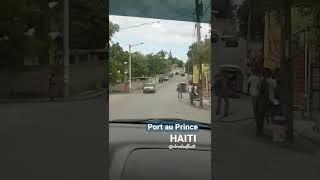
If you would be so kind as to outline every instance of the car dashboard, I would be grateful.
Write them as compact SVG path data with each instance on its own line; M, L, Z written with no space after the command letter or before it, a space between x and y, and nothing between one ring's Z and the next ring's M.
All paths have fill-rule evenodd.
M195 132L177 132L155 131L148 131L145 124L115 123L109 123L109 179L116 180L151 180L149 179L158 180L162 179L171 180L194 180L203 179L201 180L211 179L211 131L208 129L201 129ZM175 133L184 134L196 133L197 139L195 143L196 147L195 149L169 149L170 141L170 134L177 134Z

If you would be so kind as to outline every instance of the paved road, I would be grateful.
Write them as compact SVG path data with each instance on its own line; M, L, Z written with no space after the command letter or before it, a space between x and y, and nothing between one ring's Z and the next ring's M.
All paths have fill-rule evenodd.
M285 179L296 180L306 179L311 180L315 180L320 179L320 173L319 169L320 163L320 148L301 138L297 138L295 144L288 146L281 146L272 142L269 137L259 138L255 137L255 124L251 121L234 124L216 124L215 129L216 139L215 137L216 146L214 159L216 160L214 166L216 179L231 180L235 180L244 179L253 180L257 179L262 180L281 180Z
M178 101L176 89L178 82L182 81L186 82L188 78L179 76L175 76L167 82L160 84L155 94L144 94L140 92L132 94L124 94L110 95L109 100L109 115L110 119L144 118L179 118L196 120L202 122L210 122L210 110L203 110L190 105L188 93L183 94L183 99Z
M105 117L105 101L101 98L87 101L56 103L39 103L33 104L29 103L0 105L0 140L1 144L0 153L0 179L10 180L12 179L55 180L59 179L74 180L102 180L104 176L104 168L105 146L104 142L105 132L103 124Z

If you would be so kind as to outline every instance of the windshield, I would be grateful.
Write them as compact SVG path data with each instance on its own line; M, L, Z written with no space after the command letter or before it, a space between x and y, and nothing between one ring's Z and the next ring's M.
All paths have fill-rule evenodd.
M154 87L156 85L152 84L145 84L144 87Z
M210 77L209 72L211 53L210 39L210 24L202 23L200 29L202 45L196 44L196 30L194 22L157 19L127 16L121 16L109 15L110 51L109 78L111 89L115 89L117 93L110 91L109 98L109 116L110 120L124 119L158 119L165 118L191 120L203 123L210 123L210 107L211 103L210 98ZM192 83L196 86L200 86L199 81L199 74L195 67L198 63L197 59L198 55L202 58L202 75L203 79L202 90L202 94L196 91L190 96L187 84ZM184 87L181 89L177 89L177 85L181 83ZM145 84L146 81L154 84ZM181 75L174 74L179 72ZM202 104L200 101L201 94Z

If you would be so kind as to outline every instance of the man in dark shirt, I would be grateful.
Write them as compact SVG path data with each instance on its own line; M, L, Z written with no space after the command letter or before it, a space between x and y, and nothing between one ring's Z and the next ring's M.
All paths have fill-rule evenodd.
M219 115L220 113L222 100L224 100L225 105L224 108L224 115L225 117L228 116L229 106L229 98L228 100L229 93L228 80L225 73L221 72L216 76L215 82L216 80L215 89L218 100L217 103L216 115Z

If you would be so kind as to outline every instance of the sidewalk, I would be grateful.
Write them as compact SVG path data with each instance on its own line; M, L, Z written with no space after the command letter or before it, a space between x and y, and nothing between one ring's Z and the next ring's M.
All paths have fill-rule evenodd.
M251 98L248 96L243 96L240 98L229 98L229 115L228 117L224 117L220 115L218 116L215 115L216 111L217 103L217 98L215 95L213 101L213 105L214 105L212 109L214 112L214 121L216 121L228 123L236 122L240 121L253 119L253 112L251 102ZM222 100L221 112L223 112L224 108L224 103Z
M76 101L86 100L89 99L94 98L108 94L106 89L101 89L99 90L91 90L80 93L66 98L62 97L56 98L55 102L59 102ZM50 102L49 99L50 98L9 98L1 99L0 97L0 104L17 103L35 103Z
M250 97L246 96L243 96L239 99L229 99L230 103L230 113L228 117L218 116L214 115L213 120L217 122L226 123L235 123L243 121L248 121L246 120L254 121L254 118L252 112L251 101ZM303 119L302 117L296 116L295 115L294 122L294 130L296 135L304 138L309 140L310 141L315 144L320 145L320 132L316 132L314 129L315 124L314 121ZM316 114L314 114L314 119L318 119L319 123L320 121L320 113ZM268 131L272 130L268 128L267 131ZM213 106L216 106L215 102ZM216 109L211 109L214 110Z
M305 138L311 141L315 144L316 144L320 145L320 131L316 131L315 126L315 121L307 120L301 118L298 118L294 119L294 125L295 131L297 135ZM319 113L314 115L315 119L317 119L319 123L320 119L320 115Z

